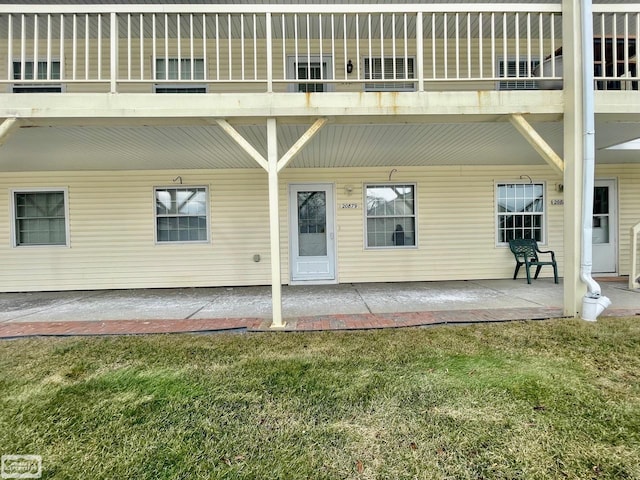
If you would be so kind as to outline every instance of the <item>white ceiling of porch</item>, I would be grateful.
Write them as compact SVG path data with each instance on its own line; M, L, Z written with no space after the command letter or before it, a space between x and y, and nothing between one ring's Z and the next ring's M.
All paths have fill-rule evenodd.
M105 170L242 168L258 168L257 163L217 126L192 125L188 126L128 126L44 127L22 128L15 132L0 149L0 171ZM444 165L505 165L542 164L543 160L509 122L441 124L430 123L358 125L328 124L290 164L288 168ZM640 151L604 150L609 146L638 137L640 126L636 123L599 123L596 129L596 163L624 163L640 161ZM562 154L562 125L559 121L533 124L537 130L558 153ZM305 131L308 125L279 125L279 155L284 153ZM262 125L236 127L261 154L266 155L266 128Z

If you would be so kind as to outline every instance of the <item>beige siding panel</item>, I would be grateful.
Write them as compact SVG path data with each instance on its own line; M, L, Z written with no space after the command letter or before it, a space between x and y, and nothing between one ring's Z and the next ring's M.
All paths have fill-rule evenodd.
M2 183L7 195L0 195L0 209L8 220L0 225L0 250L5 261L0 281L0 290L10 291L189 286L244 285L266 284L270 282L267 191L265 177L258 171L200 171L64 173L22 174L4 174ZM13 248L11 244L9 200L11 188L26 188L39 186L67 187L69 192L70 247L31 247ZM173 186L172 179L181 174L185 185L204 185L209 187L212 241L205 244L155 244L153 186ZM260 264L253 261L254 253L263 256Z
M8 291L238 285L270 284L269 219L266 175L261 170L227 170L6 173L1 180L5 194L0 196L0 212L4 212L6 222L0 222L0 254L4 260L0 275L0 291ZM555 251L562 270L564 252L562 242L563 208L550 202L564 197L555 187L559 181L549 167L541 165L524 167L482 166L399 167L392 173L393 168L285 169L281 174L280 193L282 281L289 284L289 185L300 183L328 183L335 184L338 270L338 281L343 282L454 280L512 277L514 262L508 248L496 246L494 194L496 181L519 182L521 174L546 183L547 247ZM417 185L418 247L413 249L366 249L364 245L364 184L387 182L391 173L393 182L411 182ZM30 187L67 187L69 194L70 247L11 247L10 189ZM185 185L209 186L212 242L204 244L154 244L154 186L171 186L179 174ZM629 228L640 220L640 166L630 164L598 167L598 178L618 178L620 230L620 272L625 275L629 258ZM341 203L358 203L359 209L340 209ZM262 256L259 263L252 261L255 254ZM543 270L542 276L550 276L552 272Z
M562 194L556 193L555 184L559 181L548 166L528 166L525 172L519 167L398 167L392 178L393 182L417 183L418 247L414 249L365 249L364 242L363 186L367 183L386 183L393 168L377 169L295 169L285 170L281 183L281 215L287 215L287 184L330 182L336 185L338 273L340 282L384 281L457 280L477 278L508 278L513 274L514 261L507 247L496 246L494 193L497 181L523 181L519 178L524 172L537 181L546 181L547 191L546 203L548 232L547 246L555 251L561 268L563 259L562 236L563 211L561 206L551 206L551 199L562 198ZM359 209L340 209L341 203L359 203ZM283 268L283 281L287 282L290 276L286 262ZM281 231L283 244L289 241L284 225ZM353 186L351 195L346 194L346 185ZM469 244L473 244L474 254L469 256ZM544 272L540 275L550 276L551 272ZM287 252L283 245L283 256Z

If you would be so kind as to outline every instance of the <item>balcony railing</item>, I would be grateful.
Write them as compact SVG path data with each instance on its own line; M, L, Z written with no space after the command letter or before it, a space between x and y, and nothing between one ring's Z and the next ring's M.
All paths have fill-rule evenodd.
M558 88L562 81L562 14L560 4L439 4L401 5L347 5L328 5L0 5L0 82L10 91L50 90L131 92L216 91L220 92L438 90L456 89L461 90ZM638 89L636 41L640 36L640 16L638 5L594 5L595 84L598 89Z

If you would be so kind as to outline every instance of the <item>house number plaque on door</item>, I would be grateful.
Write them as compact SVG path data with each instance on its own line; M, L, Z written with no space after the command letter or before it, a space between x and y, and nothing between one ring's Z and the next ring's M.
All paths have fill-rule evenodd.
M358 208L358 204L356 203L345 203L341 204L341 206L342 209L356 209Z

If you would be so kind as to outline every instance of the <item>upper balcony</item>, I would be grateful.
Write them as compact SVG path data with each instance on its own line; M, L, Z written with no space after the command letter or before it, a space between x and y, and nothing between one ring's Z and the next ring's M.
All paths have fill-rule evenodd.
M505 4L364 4L310 5L179 5L157 4L133 5L0 5L0 93L121 93L152 94L181 93L202 94L383 92L483 91L559 89L562 85L562 10L560 4L513 3ZM637 65L636 40L640 37L640 4L594 4L594 67L596 90L637 90L640 79Z

